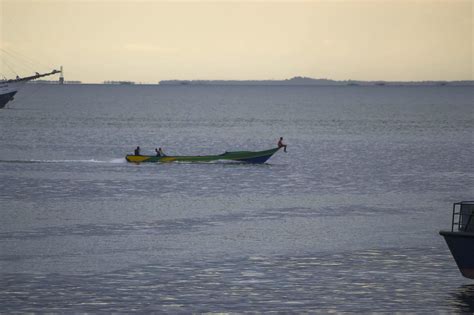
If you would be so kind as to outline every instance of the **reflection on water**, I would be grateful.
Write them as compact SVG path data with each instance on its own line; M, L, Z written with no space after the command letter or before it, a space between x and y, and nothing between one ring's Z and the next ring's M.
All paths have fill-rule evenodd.
M460 313L474 313L474 285L463 285L458 288L458 290L453 293L453 301L452 303L456 311Z
M15 310L22 312L36 311L57 312L71 311L118 312L144 311L185 312L231 312L254 311L298 312L302 311L375 312L397 311L416 312L456 311L463 312L473 312L474 285L465 285L456 290L459 277L447 253L434 248L414 249L371 250L295 257L267 256L256 256L222 259L207 259L197 256L196 260L180 263L168 263L145 265L104 273L90 275L32 274L3 274L0 292L0 303L5 311Z

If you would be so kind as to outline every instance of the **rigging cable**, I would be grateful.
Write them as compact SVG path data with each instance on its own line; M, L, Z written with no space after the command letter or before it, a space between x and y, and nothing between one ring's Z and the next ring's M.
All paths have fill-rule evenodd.
M27 65L24 61L20 60L20 58L16 56L11 52L3 48L0 48L3 52L6 57L9 57L11 58L10 62L15 64L16 68L21 68L23 72L24 71L29 73L30 72L36 72L36 69L32 68L31 65ZM5 57L5 62L6 60L6 58Z
M31 68L35 73L38 67L39 66L45 69L51 69L51 67L46 65L39 61L25 55L16 50L10 48L6 51L11 55L15 55L15 57L19 59L23 59L24 62L28 63ZM4 50L3 47L2 50Z
M19 74L15 71L13 69L6 60L2 59L2 63L8 67L6 68L9 68L11 72L13 72L17 77L18 75Z

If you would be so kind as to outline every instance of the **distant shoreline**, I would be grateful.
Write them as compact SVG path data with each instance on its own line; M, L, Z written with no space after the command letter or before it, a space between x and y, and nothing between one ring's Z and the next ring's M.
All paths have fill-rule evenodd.
M158 83L161 85L238 85L283 86L443 86L447 85L454 86L474 86L474 80L449 81L384 81L380 80L374 81L348 80L338 81L339 80L321 79L316 79L305 77L294 77L294 78L282 80L163 80Z
M175 86L185 86L189 85L196 86L474 86L474 80L465 80L449 81L445 80L433 81L385 81L381 80L373 81L351 80L316 79L305 77L294 77L290 79L278 80L163 80L156 83L152 83L128 81L105 81L102 83L90 83L78 81L65 81L64 84L91 84L114 85L152 85ZM29 83L58 84L58 81L37 80Z

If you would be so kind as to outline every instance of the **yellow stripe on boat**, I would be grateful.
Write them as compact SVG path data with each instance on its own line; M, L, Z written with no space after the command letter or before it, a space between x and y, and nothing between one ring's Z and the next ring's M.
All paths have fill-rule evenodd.
M126 157L127 161L131 162L138 163L146 161L150 159L150 157L146 156L141 156L129 155Z

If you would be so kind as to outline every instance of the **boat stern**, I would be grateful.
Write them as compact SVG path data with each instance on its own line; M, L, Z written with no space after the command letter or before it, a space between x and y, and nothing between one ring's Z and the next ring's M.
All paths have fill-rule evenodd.
M129 162L136 163L140 163L145 162L151 158L149 156L133 155L126 155L126 160Z

